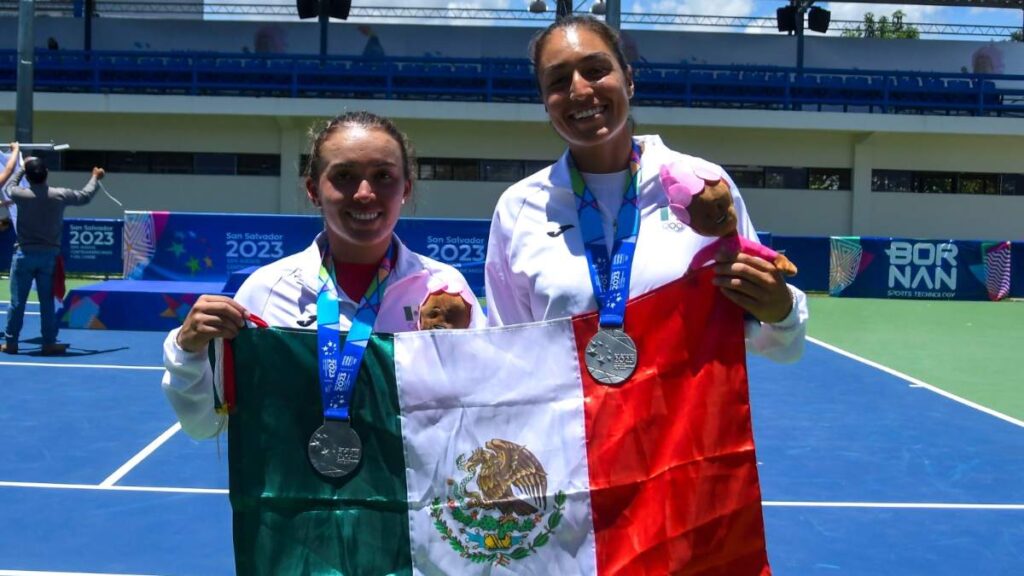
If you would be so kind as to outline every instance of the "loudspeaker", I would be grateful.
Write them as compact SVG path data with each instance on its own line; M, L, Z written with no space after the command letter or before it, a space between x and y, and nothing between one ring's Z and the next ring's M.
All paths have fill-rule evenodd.
M777 26L779 32L790 32L796 30L796 21L797 11L795 6L786 6L777 9Z
M330 17L343 20L347 20L351 6L351 0L330 0L329 6L328 10Z
M831 14L830 11L824 9L813 5L808 12L808 27L813 31L821 33L826 33L829 27Z
M350 12L351 6L351 0L330 0L326 2L328 14L331 18L346 20ZM297 0L297 8L298 14L300 19L315 18L319 16L319 10L320 0Z
M300 19L315 18L318 16L319 10L319 0L297 0L297 10Z

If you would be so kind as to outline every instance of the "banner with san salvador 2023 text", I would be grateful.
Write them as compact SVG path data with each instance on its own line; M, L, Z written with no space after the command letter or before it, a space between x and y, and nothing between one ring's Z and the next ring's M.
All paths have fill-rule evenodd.
M829 291L832 296L855 297L966 300L1000 300L1009 294L1012 268L1010 242L996 242L864 237L832 237L831 241Z
M124 218L123 274L126 279L204 282L224 281L235 271L266 264L306 248L323 228L323 219L318 216L127 211ZM483 294L483 264L489 227L489 220L401 218L395 232L410 249L456 267L464 274L471 288L479 295Z

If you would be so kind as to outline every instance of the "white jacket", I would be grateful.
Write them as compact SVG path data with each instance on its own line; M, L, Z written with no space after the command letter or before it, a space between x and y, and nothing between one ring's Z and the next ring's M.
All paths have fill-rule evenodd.
M566 153L556 163L507 188L499 200L492 220L485 267L489 325L497 326L568 317L597 310L584 251ZM640 229L633 263L629 297L634 298L681 277L698 250L714 240L699 235L672 215L659 176L659 166L677 162L690 163L694 157L671 151L658 136L639 136L643 146L639 191ZM794 302L790 315L778 323L766 325L751 319L746 324L747 346L749 350L780 362L793 362L802 355L808 315L806 296L797 288L789 286ZM755 242L758 238L735 184L727 176L734 198L739 234ZM608 215L602 214L607 235L612 226Z
M233 298L248 311L276 327L316 329L316 303L321 285L319 275L323 252L326 248L326 237L322 232L307 249L262 267L249 276ZM207 350L187 353L176 344L179 327L168 334L163 346L165 371L161 385L186 433L195 438L206 438L216 435L224 426L226 417L215 412L214 402L215 384ZM383 296L381 308L374 330L378 332L393 333L417 329L417 313L423 294L401 288L408 282L423 282L424 278L439 279L455 284L467 285L463 275L452 267L409 250L399 241L396 263ZM339 328L343 331L348 330L359 304L342 292L338 296L340 313ZM487 321L473 297L471 328L484 327Z

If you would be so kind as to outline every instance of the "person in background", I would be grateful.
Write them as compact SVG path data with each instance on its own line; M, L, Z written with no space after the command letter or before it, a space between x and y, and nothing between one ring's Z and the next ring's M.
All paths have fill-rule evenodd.
M198 299L179 328L172 330L165 339L163 388L186 433L195 438L213 437L223 428L227 417L217 412L212 368L208 359L208 345L214 338L233 338L249 322L277 327L300 328L320 324L317 302L324 290L338 299L338 329L349 330L375 276L390 267L373 330L393 333L418 329L414 312L418 311L432 284L447 286L468 286L458 270L407 249L393 232L403 204L412 196L415 161L406 138L391 121L368 112L350 112L330 120L313 133L305 186L309 201L322 212L325 228L306 250L257 269L241 286L234 298L205 294ZM475 305L469 327L483 327L487 321Z
M98 182L105 176L105 170L94 166L89 180L81 191L48 186L48 171L42 159L30 156L4 183L4 194L17 209L16 232L16 245L12 259L10 279L10 303L5 333L6 342L0 345L0 351L15 355L19 350L18 341L22 329L26 303L33 281L35 282L39 303L43 355L63 355L69 345L57 342L58 327L53 296L54 274L60 254L65 207L88 204L96 194ZM28 182L28 187L19 186L23 174ZM17 157L18 151L12 148L12 157Z
M18 162L20 146L18 142L13 142L9 145L10 149L10 153L6 158L5 164L0 174L0 183L6 183L12 174ZM12 224L12 220L9 209L13 206L13 202L6 194L6 189L0 189L0 214L4 214L0 218L0 232L6 231Z
M719 166L669 149L658 136L634 136L629 104L634 92L633 75L615 30L589 16L568 15L538 34L529 47L541 97L553 128L565 142L568 149L556 163L509 187L499 199L492 221L485 265L486 290L489 325L498 326L561 318L598 310L575 197L592 194L607 250L611 251L626 192L635 190L639 221L628 298L636 297L683 276L695 254L714 239L704 238L672 217L659 175L660 166L674 165L714 172L713 178L727 181L733 195L739 234L756 243L758 239L737 188ZM718 255L714 283L749 314L746 331L748 349L780 362L794 361L802 355L808 314L805 294L787 284L771 262L738 252Z

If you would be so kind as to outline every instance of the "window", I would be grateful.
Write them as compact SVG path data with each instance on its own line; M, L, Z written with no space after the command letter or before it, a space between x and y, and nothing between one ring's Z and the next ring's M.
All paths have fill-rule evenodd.
M1024 174L1003 174L1000 178L1001 182L1000 191L1001 195L1015 195L1024 196Z
M733 180L737 187L741 189L746 188L765 188L765 183L764 168L759 166L722 166Z
M808 188L812 190L851 190L851 170L847 169L834 169L812 168L808 170Z
M434 180L435 178L434 164L432 160L426 159L418 159L418 178L421 180Z
M93 167L107 167L106 157L105 153L98 151L74 150L69 150L63 154L64 158L64 170L76 172L86 172L91 171Z
M452 170L452 179L458 181L480 181L480 165L479 161L469 160L451 160Z
M280 156L271 154L237 154L237 175L266 176L280 176Z
M481 162L483 166L483 179L487 181L515 182L522 179L524 175L524 163L521 161L497 160L485 160Z
M886 192L908 192L934 194L1015 195L1024 195L1024 174L1000 174L910 171L886 170L875 170L872 174L872 190Z
M434 165L434 179L439 180L453 180L452 171L452 165L440 159Z
M187 153L154 152L150 154L150 170L152 173L175 174L188 174L193 173L194 169L193 164L193 154Z
M963 194L978 194L995 195L1000 193L1000 189L997 174L960 174L958 180L958 185L957 192Z
M112 172L145 173L149 173L149 155L145 152L137 152L111 151L106 154L106 166L102 167Z
M224 153L195 153L193 168L195 174L222 175L231 175L235 174L236 168L236 155Z
M808 189L808 179L807 170L802 168L765 167L765 188L788 189Z
M913 179L913 173L909 171L885 170L876 170L872 172L872 191L891 192L910 192L914 191Z
M931 193L952 193L955 189L953 183L953 175L948 173L918 173L916 179L916 185L913 190L914 192Z

